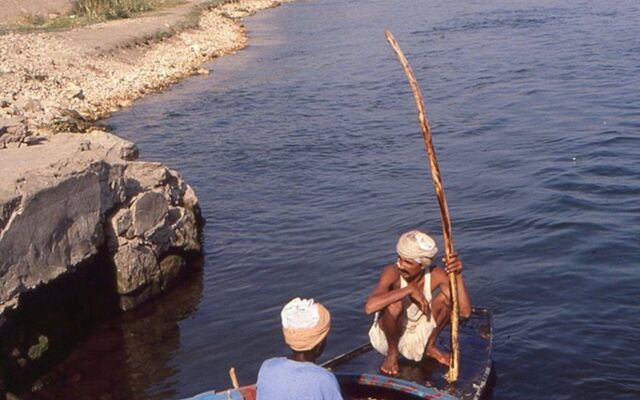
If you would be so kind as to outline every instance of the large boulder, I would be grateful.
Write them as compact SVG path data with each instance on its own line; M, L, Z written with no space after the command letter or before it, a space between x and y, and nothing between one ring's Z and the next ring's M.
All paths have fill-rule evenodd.
M120 306L124 310L132 308L169 287L173 281L179 278L185 268L183 258L177 254L197 254L201 251L198 201L193 191L178 174L159 163L145 162L128 163L123 173L125 190L127 200L114 207L107 218L107 243L117 269L117 287L121 300Z
M0 151L0 280L0 317L7 308L16 307L22 294L47 283L104 251L104 256L112 260L118 293L129 300L121 308L129 309L171 285L166 281L181 275L175 272L184 269L164 261L171 255L198 253L201 249L198 204L193 191L178 174L159 163L132 161L138 155L135 145L106 132L94 131L86 134L59 134L51 136L39 144L23 148L8 148Z
M152 191L147 191L136 197L131 206L132 216L132 223L135 235L139 236L150 231L167 218L168 208L167 199L160 193Z

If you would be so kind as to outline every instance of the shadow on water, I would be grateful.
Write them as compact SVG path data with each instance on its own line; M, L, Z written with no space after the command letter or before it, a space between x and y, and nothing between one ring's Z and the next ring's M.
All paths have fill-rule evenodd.
M63 360L78 342L88 337L98 323L118 314L118 301L114 274L110 266L102 261L101 256L96 256L47 285L23 295L18 308L7 313L0 324L0 380L5 382L5 389L10 392L22 392L53 365Z
M170 381L175 372L170 363L170 355L179 347L180 339L179 322L193 314L202 298L202 259L193 262L197 264L190 275L160 299L144 305L140 308L124 314L97 327L95 333L84 342L65 360L41 380L41 384L46 386L46 390L29 394L25 399L77 399L91 392L92 398L105 400L126 398L131 399L143 398L150 399L175 397L171 390L161 387L155 388L156 394L145 394L155 382Z

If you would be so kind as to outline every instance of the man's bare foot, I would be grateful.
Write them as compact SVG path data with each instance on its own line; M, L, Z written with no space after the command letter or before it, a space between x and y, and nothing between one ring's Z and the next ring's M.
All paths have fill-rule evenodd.
M434 346L430 346L432 347L427 348L426 355L434 359L441 364L448 366L450 363L450 355L447 353L441 351Z
M399 368L398 361L399 355L396 353L388 353L385 359L380 368L381 372L388 375L393 376L397 376L399 372Z

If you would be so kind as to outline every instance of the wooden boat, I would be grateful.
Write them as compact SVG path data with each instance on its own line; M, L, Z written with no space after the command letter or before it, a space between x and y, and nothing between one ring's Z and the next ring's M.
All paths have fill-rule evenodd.
M347 399L415 400L422 399L457 400L479 400L487 397L491 389L489 384L492 368L492 349L493 343L492 324L490 312L483 308L474 308L471 317L460 322L459 336L461 349L460 376L455 384L449 385L444 378L447 368L433 361L418 363L401 359L399 376L390 377L380 373L379 368L384 358L368 344L362 345L354 350L334 358L324 363L324 367L334 372ZM254 385L220 392L207 392L187 400L255 400L256 389ZM446 328L438 339L438 346L448 350L448 331Z
M479 400L486 393L492 366L492 332L491 315L487 309L474 308L470 317L460 323L459 336L461 349L460 375L457 382L451 386L444 378L447 368L434 361L418 363L400 358L400 374L393 378L380 373L379 368L384 358L368 344L326 362L323 366L333 371L337 378L345 395L354 398L398 399L411 400L418 399L467 400ZM446 328L438 339L438 346L448 350L448 331Z

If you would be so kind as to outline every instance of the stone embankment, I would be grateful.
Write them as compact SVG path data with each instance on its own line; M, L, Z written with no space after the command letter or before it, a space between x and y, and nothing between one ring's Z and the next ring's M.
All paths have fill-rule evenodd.
M186 265L183 254L200 253L198 201L193 191L178 174L159 163L135 161L137 150L134 144L98 130L81 135L68 133L57 134L39 144L22 149L8 149L2 152L0 163L0 252L0 274L0 315L6 308L18 305L21 294L50 281L99 254L112 260L118 293L121 297L120 308L126 310L145 300L170 284Z
M21 391L73 346L75 340L80 340L89 327L119 310L128 311L172 286L192 268L192 262L201 252L201 222L198 200L193 190L178 173L157 162L136 161L138 151L134 144L107 132L93 130L83 134L63 133L40 138L37 144L0 151L0 291L0 399L3 383L11 391Z
M95 122L147 93L159 90L188 75L209 73L200 67L208 59L234 52L246 45L246 35L239 19L260 9L277 6L282 2L270 0L247 0L228 2L203 11L197 28L178 31L187 6L211 7L212 1L188 0L173 17L165 10L159 15L100 24L65 32L0 34L0 398L4 389L22 390L30 381L27 372L30 363L35 365L29 376L36 377L46 369L45 355L54 354L53 363L63 354L54 341L64 341L67 331L56 320L48 324L33 323L37 310L62 290L65 301L82 306L82 297L73 293L84 281L83 296L95 297L90 285L109 286L119 309L128 310L170 287L188 268L187 258L201 252L201 224L198 201L194 192L178 173L159 163L137 161L138 152L134 144L96 127ZM65 302L56 309L73 314ZM22 383L11 385L17 378L21 376ZM97 313L87 309L90 319ZM69 325L78 324L72 315Z

